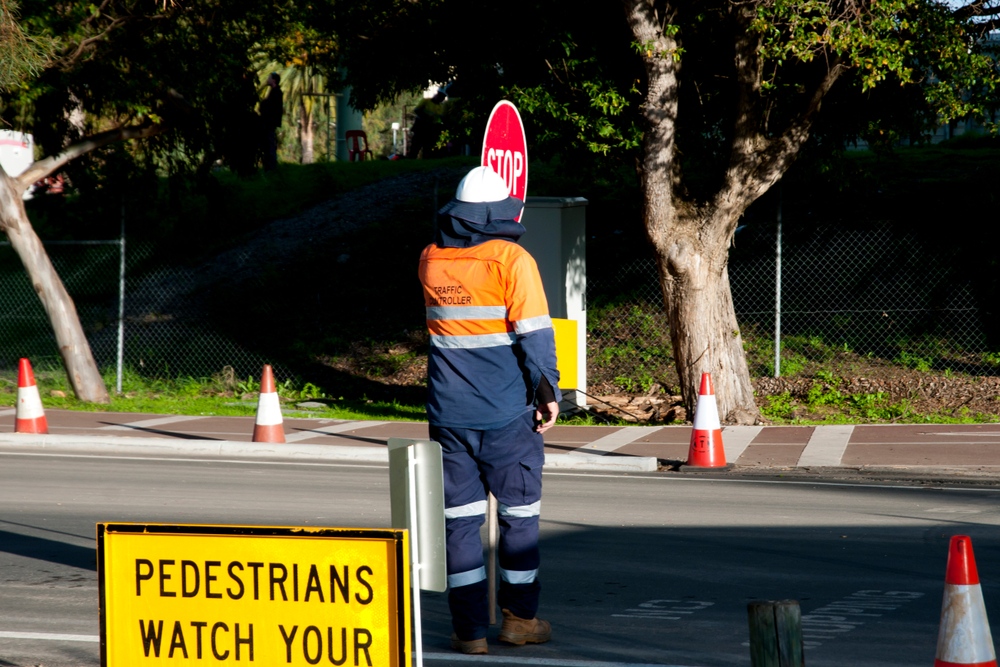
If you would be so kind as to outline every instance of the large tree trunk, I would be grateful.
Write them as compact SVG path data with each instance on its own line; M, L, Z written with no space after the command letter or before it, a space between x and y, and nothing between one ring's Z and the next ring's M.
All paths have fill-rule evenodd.
M21 197L23 187L0 169L0 230L5 232L13 248L21 260L50 320L70 383L76 396L83 401L99 403L111 402L108 393L93 357L91 349L82 329L74 303L52 265L42 244L28 220Z
M755 14L753 4L729 3L735 33L736 111L729 149L729 161L716 194L699 202L687 195L676 150L676 140L682 47L678 30L665 30L678 16L672 1L623 0L627 21L641 49L648 85L643 112L648 125L644 139L644 158L640 168L644 198L644 219L647 233L656 250L662 287L682 394L689 411L695 407L702 372L711 372L720 416L728 422L753 423L759 419L739 330L736 322L727 269L728 252L738 221L747 208L781 178L808 138L812 121L826 95L844 69L837 57L828 59L826 75L804 97L801 109L781 132L767 131L761 94L763 64L760 55L760 34L749 28Z
M671 336L674 357L687 408L693 415L702 373L711 373L719 414L723 420L731 423L752 424L759 418L739 330L735 316L728 274L728 246L707 240L699 233L706 221L678 219L676 224L661 231L652 240L657 251L661 285Z
M80 140L65 148L61 153L49 156L35 162L15 178L11 178L0 166L0 231L5 233L22 262L50 320L71 386L78 399L86 402L109 403L110 399L79 320L74 304L28 219L21 195L33 183L55 172L71 160L90 151L113 142L151 137L164 132L167 127L147 119L137 125L117 127ZM172 90L168 97L182 99Z
M644 138L644 159L641 166L645 227L657 254L661 286L671 334L673 351L684 400L689 412L694 414L702 372L711 372L720 416L727 421L754 423L759 417L734 312L727 271L728 247L746 201L728 192L709 203L692 203L684 195L680 165L676 155L676 139L680 66L678 38L663 31L661 25L675 17L669 2L658 10L650 0L624 0L626 17L638 43L646 46L644 57L648 85L644 114L648 124Z

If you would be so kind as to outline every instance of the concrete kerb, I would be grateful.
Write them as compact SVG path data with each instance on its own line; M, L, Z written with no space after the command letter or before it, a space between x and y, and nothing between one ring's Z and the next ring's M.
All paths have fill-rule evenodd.
M175 440L162 438L107 436L0 433L0 452L181 458L264 459L296 461L388 464L388 450L381 447L357 447L338 445L317 445L294 443L273 444L214 440ZM615 472L656 472L658 459L651 457L636 457L554 454L546 454L544 469Z

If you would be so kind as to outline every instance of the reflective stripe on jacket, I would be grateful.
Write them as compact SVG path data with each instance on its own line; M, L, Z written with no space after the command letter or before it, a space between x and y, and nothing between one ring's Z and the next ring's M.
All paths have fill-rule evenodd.
M540 276L533 258L515 242L497 239L466 248L428 246L421 255L419 273L424 292L430 347L428 365L428 415L431 423L440 426L479 429L494 429L508 424L533 406L536 388L544 375L555 390L559 401L554 335Z

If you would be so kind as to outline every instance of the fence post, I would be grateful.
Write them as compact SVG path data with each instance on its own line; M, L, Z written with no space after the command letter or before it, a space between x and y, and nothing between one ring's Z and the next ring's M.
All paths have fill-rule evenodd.
M801 626L801 614L798 602L793 600L754 602L748 604L748 615L750 638L751 667L804 667L804 655Z
M117 358L116 381L116 392L121 395L123 380L124 318L125 280L126 261L125 256L125 204L123 198L121 206L121 227L119 243L120 249L119 276L119 286Z
M774 345L774 378L780 377L781 348L781 293L782 271L781 259L782 247L782 225L783 191L780 181L778 187L778 201L776 233L775 262L776 266L775 279L775 322Z

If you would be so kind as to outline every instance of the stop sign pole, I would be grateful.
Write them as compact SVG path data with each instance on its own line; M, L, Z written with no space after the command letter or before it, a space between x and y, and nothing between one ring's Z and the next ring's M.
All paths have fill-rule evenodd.
M507 186L509 195L525 201L526 197L528 174L528 161L525 131L521 118L515 106L507 100L502 100L495 105L490 115L485 133L480 165L489 167L504 179ZM521 214L516 218L520 222Z
M489 167L504 179L510 196L525 200L526 196L528 173L527 150L524 127L516 107L508 100L501 100L494 107L488 120L482 149L481 166ZM497 514L498 504L494 495L489 492L487 510L488 555L487 566L489 621L492 626L497 623L496 608L498 524ZM519 222L524 210L515 220Z

